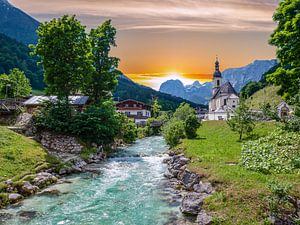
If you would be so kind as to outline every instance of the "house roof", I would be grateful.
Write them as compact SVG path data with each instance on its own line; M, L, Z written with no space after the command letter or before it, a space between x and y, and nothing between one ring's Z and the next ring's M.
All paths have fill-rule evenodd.
M231 84L230 82L227 82L224 84L219 88L218 89L215 93L212 98L213 99L219 98L220 96L224 94L228 95L232 95L233 94L237 96L239 95L237 93Z
M40 105L44 102L47 101L56 102L57 100L57 96L34 96L24 102L25 107L26 106L31 105ZM88 96L69 96L69 103L72 105L85 105L87 102L89 98Z
M132 99L126 99L128 100L124 100L116 103L117 106L121 104L123 104L129 102L133 102L137 104L140 104L144 106L151 107L151 106L139 101Z

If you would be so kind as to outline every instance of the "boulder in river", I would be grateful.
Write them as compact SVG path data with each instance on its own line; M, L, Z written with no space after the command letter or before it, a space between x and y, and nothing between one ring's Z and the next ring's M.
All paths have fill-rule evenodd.
M208 225L212 224L212 217L209 215L203 210L201 210L201 212L197 215L197 219L196 220L197 224L202 225Z
M0 224L1 224L8 221L9 220L13 218L13 215L12 215L8 213L1 213L0 211Z
M180 209L181 209L182 213L187 214L194 215L196 216L201 211L204 199L208 196L207 194L203 194L194 192L188 192L184 197L182 201Z
M33 184L40 188L43 188L57 182L58 180L55 176L49 173L43 172L38 174L37 175L34 179L33 182Z
M47 195L52 196L50 195L55 195L57 196L61 194L62 193L58 190L52 187L45 189L37 194L40 195Z
M9 193L8 199L9 197L9 202L12 204L16 203L23 199L23 196L17 193L11 193L10 195Z
M28 220L30 220L36 217L37 216L37 212L35 211L19 211L17 215L23 219Z
M199 183L200 181L200 176L197 174L191 172L187 170L184 170L179 176L179 178L182 183L185 187L186 189L192 191L194 185Z
M37 186L33 185L27 181L25 182L24 182L22 186L21 186L19 191L22 195L27 196L29 196L35 193L36 193L39 188Z

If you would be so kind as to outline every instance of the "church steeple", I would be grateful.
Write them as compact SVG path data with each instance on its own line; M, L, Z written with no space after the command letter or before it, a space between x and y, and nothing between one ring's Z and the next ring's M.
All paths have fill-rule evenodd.
M218 55L216 58L215 67L215 71L213 75L213 94L215 94L217 90L221 87L222 81L222 75L220 71L220 64L218 59Z

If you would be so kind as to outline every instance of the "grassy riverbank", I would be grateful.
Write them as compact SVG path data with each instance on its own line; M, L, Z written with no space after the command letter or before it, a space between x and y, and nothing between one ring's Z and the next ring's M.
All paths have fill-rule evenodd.
M54 158L49 156L45 150L35 141L21 135L15 133L11 131L5 127L0 126L0 182L10 179L17 181L29 174L34 174L39 171L48 167L53 164L60 163Z
M204 175L212 182L216 185L218 192L206 200L205 208L209 211L213 212L219 219L219 224L264 224L266 202L264 199L268 193L267 185L270 180L279 180L282 182L293 184L295 190L300 190L299 179L300 181L300 175L280 174L282 175L267 175L247 170L237 164L239 161L241 153L241 142L238 141L238 135L232 132L224 121L211 121L209 122L204 122L202 127L198 131L199 138L194 140L185 140L179 147L184 149L187 156L192 158L192 162L189 166L194 171ZM260 123L255 127L253 140L266 135L275 129L275 123Z

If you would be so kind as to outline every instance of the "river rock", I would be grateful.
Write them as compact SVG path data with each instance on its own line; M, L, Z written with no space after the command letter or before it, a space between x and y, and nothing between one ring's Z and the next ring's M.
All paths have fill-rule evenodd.
M27 196L31 195L37 192L38 188L37 186L31 184L27 181L25 182L24 182L20 189L21 190L19 190L22 195Z
M201 210L201 208L203 204L204 199L208 196L207 194L203 194L194 192L188 192L184 197L182 201L180 209L184 214L197 215Z
M13 194L9 194L8 199L9 197L9 202L12 204L16 203L23 199L23 196L19 194L15 193L11 193Z
M191 191L193 190L193 186L198 183L200 182L200 176L187 170L184 170L183 173L180 174L179 177L180 180L185 187L186 189Z
M28 220L30 220L36 217L37 213L36 211L19 211L17 215L23 219Z
M213 188L211 184L212 183L204 183L200 182L199 184L195 184L193 187L193 189L195 192L202 193L211 194L213 192Z
M208 225L212 224L212 217L209 215L203 210L201 210L201 212L197 215L197 219L196 220L197 224L202 225Z
M58 190L54 188L48 188L46 189L45 189L37 194L40 195L55 195L57 196L61 194L62 193Z
M13 215L12 215L8 213L1 213L0 211L0 224L4 223L13 218Z
M164 174L165 177L169 179L171 179L175 177L170 171L168 168Z
M37 174L36 178L34 178L33 183L35 185L40 188L43 188L57 182L58 180L55 176L49 173L44 172L42 173Z

